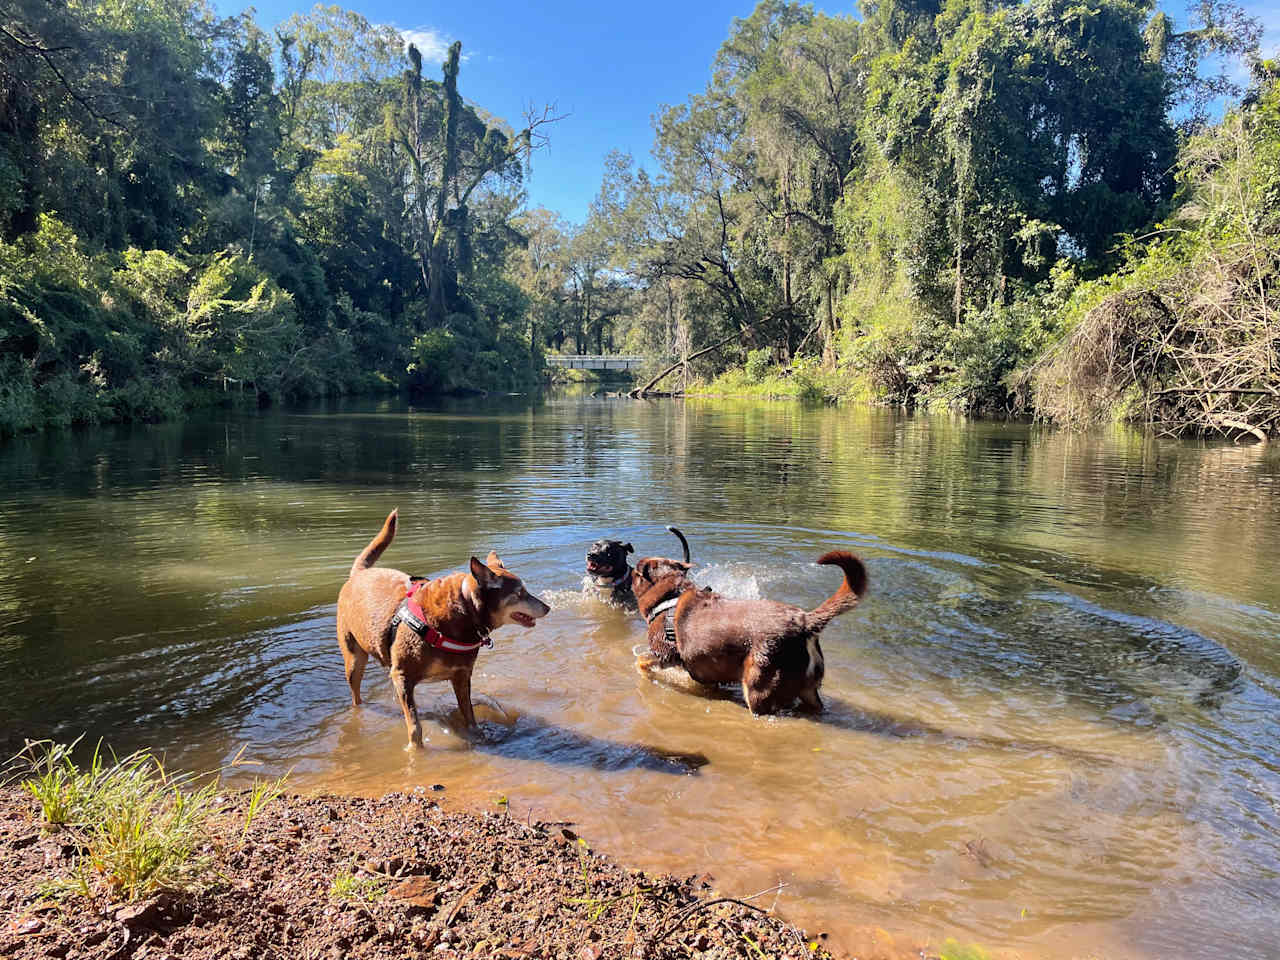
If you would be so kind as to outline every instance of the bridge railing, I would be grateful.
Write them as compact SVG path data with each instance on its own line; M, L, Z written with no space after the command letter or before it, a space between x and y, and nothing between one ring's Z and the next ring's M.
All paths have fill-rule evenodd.
M546 355L545 362L550 366L557 366L572 369L613 370L629 371L640 368L648 358L641 356L615 355L571 355Z

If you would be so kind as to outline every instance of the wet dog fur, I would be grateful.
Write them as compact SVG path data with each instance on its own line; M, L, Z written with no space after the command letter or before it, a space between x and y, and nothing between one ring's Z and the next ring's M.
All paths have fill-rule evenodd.
M635 551L632 545L618 540L602 538L592 543L586 554L586 571L594 587L606 601L632 611L636 609L636 599L632 585L633 570L626 558ZM668 530L680 540L684 556L684 562L680 568L687 572L690 567L690 551L688 541L680 530L673 526L667 526ZM661 562L679 566L682 562L663 558L645 558L653 563Z
M398 511L391 511L378 534L356 558L338 597L337 634L354 705L361 705L360 686L370 655L389 669L395 693L402 710L409 738L407 749L422 746L422 729L414 699L414 687L423 680L450 679L466 727L475 727L475 718L470 694L471 676L479 649L461 653L435 648L404 622L392 627L392 621L412 581L408 573L374 565L395 537ZM454 573L425 583L415 595L429 626L461 645L485 640L490 632L509 623L531 628L537 619L548 614L550 606L528 592L519 577L506 570L495 551L483 563L471 556L468 571Z
M627 555L634 552L632 544L613 539L602 538L592 543L586 554L586 571L595 589L604 599L616 605L635 609L635 599L631 583L632 569L627 560Z
M769 714L790 706L797 700L815 712L823 709L819 691L826 669L818 635L837 616L855 608L867 589L867 571L859 557L845 551L830 551L818 559L817 564L839 566L845 575L842 584L832 596L812 611L768 600L728 598L697 587L687 576L688 566L675 561L646 559L638 562L632 577L640 614L649 622L647 640L659 666L681 665L700 684L740 683L748 706L754 714ZM675 607L654 615L656 607L670 599L677 599ZM674 641L667 634L668 617L674 628Z

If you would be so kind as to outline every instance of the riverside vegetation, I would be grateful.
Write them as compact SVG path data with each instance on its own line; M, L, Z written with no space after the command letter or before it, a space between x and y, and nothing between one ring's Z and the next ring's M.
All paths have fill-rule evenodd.
M615 260L638 286L626 348L684 356L737 331L740 337L682 370L693 391L781 396L862 398L997 413L1030 412L1075 426L1121 417L1161 423L1165 429L1261 436L1280 430L1280 325L1276 310L1280 241L1280 67L1259 57L1260 25L1230 3L1193 3L1182 26L1149 3L1109 0L1085 6L1057 0L1012 3L865 1L859 17L823 15L808 7L766 0L735 26L716 58L706 90L658 114L654 172L614 155L588 226L613 239ZM1229 106L1221 122L1209 123L1214 104Z
M0 434L43 425L168 416L211 394L267 399L387 389L528 389L541 378L543 350L624 350L654 355L655 370L725 338L727 345L679 368L684 381L713 381L708 391L855 398L1003 413L1028 411L1069 425L1132 417L1178 431L1265 437L1280 430L1280 327L1275 308L1280 247L1280 67L1259 55L1260 23L1224 0L1201 0L1180 24L1145 0L1103 0L1085 7L1062 0L864 0L857 15L826 16L805 5L767 0L732 25L704 91L656 113L653 171L615 153L584 224L524 206L523 179L556 114L548 107L511 128L460 96L457 44L439 74L396 31L339 8L318 6L266 33L248 14L221 19L204 0L146 0L131 4L2 0L0 29Z

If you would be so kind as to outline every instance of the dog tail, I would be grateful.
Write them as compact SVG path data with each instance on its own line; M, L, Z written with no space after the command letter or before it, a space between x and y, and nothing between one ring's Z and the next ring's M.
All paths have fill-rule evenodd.
M689 563L691 559L690 548L687 540L681 531L674 526L669 525L665 528L677 537L681 544L683 552L683 558L685 563Z
M348 577L354 576L357 571L373 566L380 556L391 543L396 531L398 510L393 509L386 519L380 531L354 561Z
M816 561L821 565L836 565L844 571L844 581L832 596L807 614L807 626L814 632L822 630L834 617L854 609L866 592L868 584L866 568L858 557L848 551L832 551L825 554Z

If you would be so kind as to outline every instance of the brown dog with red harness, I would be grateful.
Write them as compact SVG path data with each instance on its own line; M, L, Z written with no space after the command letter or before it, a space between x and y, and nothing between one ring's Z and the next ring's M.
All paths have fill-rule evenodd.
M392 510L379 533L355 560L338 599L337 634L354 705L361 705L360 685L370 654L389 669L396 695L403 712L411 747L422 747L422 731L412 691L423 680L450 679L465 725L473 727L475 720L470 693L471 675L480 647L491 645L490 632L510 622L530 629L551 608L527 592L520 578L506 570L496 553L491 552L484 564L472 556L468 572L458 572L432 581L396 570L373 566L395 536L398 511Z
M649 624L647 638L660 666L682 665L694 680L705 685L740 682L749 708L755 714L774 713L798 700L816 712L824 708L818 692L826 670L818 636L833 618L854 608L868 589L866 569L859 557L845 551L831 551L819 558L817 564L839 566L845 574L842 584L830 598L812 611L773 601L729 598L695 587L677 561L645 559L637 563L632 579L640 613Z

